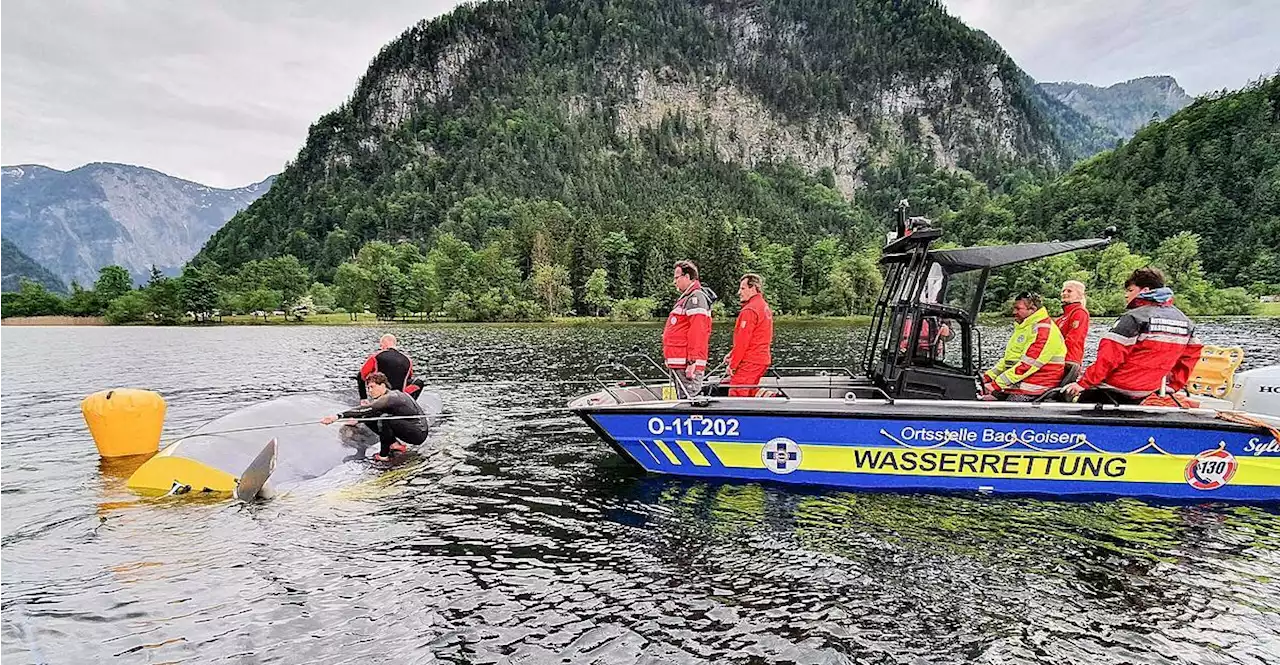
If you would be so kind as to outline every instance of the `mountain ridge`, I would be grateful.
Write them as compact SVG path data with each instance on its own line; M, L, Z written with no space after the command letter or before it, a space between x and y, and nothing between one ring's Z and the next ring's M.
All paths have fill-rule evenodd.
M1150 75L1136 78L1106 86L1072 82L1041 82L1039 87L1054 98L1111 131L1117 139L1129 139L1154 119L1166 119L1195 100L1183 90L1174 77L1166 75Z
M197 181L166 173L158 169L142 165L101 160L97 160L69 169L61 169L42 164L32 163L25 163L0 165L0 172L13 169L24 170L33 169L37 171L45 171L60 174L70 174L86 170L90 171L103 168L121 168L161 176L174 181L213 191L234 192L259 186L272 180L276 175L271 175L258 181L237 187L219 187L205 184Z
M0 166L0 184L3 188L3 234L11 243L66 282L92 283L101 267L112 264L123 265L140 282L153 264L166 273L175 273L228 218L269 190L275 176L238 188L223 189L172 176L149 167L109 162L92 162L67 171L33 163Z
M51 292L65 295L68 291L66 284L49 270L27 255L19 248L6 238L0 238L0 254L3 258L0 262L3 266L3 277L0 281L0 291L8 292L17 291L20 287L21 279L28 279L42 285Z
M1195 256L1211 277L1227 285L1280 284L1280 156L1280 76L1272 76L1238 90L1201 96L1168 118L1143 127L1126 144L1076 165L1070 172L1041 188L1026 212L1025 225L1063 237L1095 236L1108 226L1116 226L1127 243L1144 251L1152 251L1176 233L1196 234L1201 240Z

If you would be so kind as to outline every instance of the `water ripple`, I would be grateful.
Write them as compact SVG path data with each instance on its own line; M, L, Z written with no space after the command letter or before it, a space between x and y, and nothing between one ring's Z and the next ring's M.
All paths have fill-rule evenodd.
M387 471L349 464L271 501L248 506L197 498L139 499L122 486L132 467L97 460L78 413L78 399L92 390L129 385L159 389L169 400L169 436L277 392L350 391L353 367L375 341L377 331L356 328L6 329L3 350L3 611L1 656L15 662L614 663L1270 663L1280 654L1280 517L1255 507L1164 506L1129 500L1090 503L789 489L752 483L710 483L640 476L562 407L592 367L636 345L657 352L654 327L433 326L398 330L449 411L422 453ZM860 332L836 326L780 326L775 354L788 364L845 365ZM1216 342L1245 338L1250 366L1280 361L1280 341L1264 334L1268 322L1231 321L1202 324L1201 335ZM48 386L48 375L75 376L74 386ZM726 348L729 331L718 329L712 347Z

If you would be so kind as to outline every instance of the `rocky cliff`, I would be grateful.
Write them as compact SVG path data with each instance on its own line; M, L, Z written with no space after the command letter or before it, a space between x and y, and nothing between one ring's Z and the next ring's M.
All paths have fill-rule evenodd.
M660 233L645 227L662 215L750 216L775 233L852 231L852 220L825 220L824 206L791 190L778 192L778 206L755 204L738 193L763 180L743 179L783 166L824 184L845 200L857 196L867 174L905 151L922 154L935 165L966 170L993 180L1016 166L1053 170L1073 161L1081 136L1098 128L1039 89L994 42L946 13L936 0L755 0L585 0L577 2L516 0L462 6L444 17L418 24L381 50L346 105L316 121L300 154L265 198L235 218L209 242L202 255L228 266L288 251L325 274L362 242L375 238L428 240L439 228L476 242L487 228L458 209L477 197L556 200L577 217L637 236Z

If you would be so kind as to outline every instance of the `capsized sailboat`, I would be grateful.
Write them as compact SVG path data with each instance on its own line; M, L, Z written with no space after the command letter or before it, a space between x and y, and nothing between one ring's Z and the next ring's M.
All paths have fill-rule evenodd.
M166 447L139 467L127 481L128 488L147 493L206 493L227 494L250 501L262 490L267 497L275 490L286 489L306 480L321 476L347 461L359 460L378 450L378 437L366 427L356 425L326 426L318 423L320 416L340 412L350 408L345 402L321 395L302 394L283 396L245 407L211 421Z

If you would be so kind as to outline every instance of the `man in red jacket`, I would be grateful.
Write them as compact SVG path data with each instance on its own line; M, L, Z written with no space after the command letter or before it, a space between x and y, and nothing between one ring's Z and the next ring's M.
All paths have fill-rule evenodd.
M1090 315L1086 308L1085 285L1081 282L1074 280L1064 282L1061 293L1061 298L1063 305L1063 314L1054 321L1063 335L1067 350L1066 357L1067 373L1074 379L1079 377L1090 321Z
M753 397L757 395L760 381L771 362L771 347L773 335L773 314L762 294L763 278L755 273L742 276L738 293L742 307L735 324L732 350L725 358L730 389L728 394L732 397Z
M1064 392L1071 396L1079 395L1081 402L1136 404L1160 388L1167 376L1170 391L1182 390L1199 360L1202 346L1194 334L1194 326L1188 317L1173 305L1173 291L1165 286L1164 275L1157 269L1149 267L1136 270L1125 283L1126 311L1100 342L1096 360L1078 381L1064 387Z
M391 390L398 390L417 399L421 386L414 381L412 360L405 354L396 348L397 340L393 334L385 334L380 338L379 351L369 356L361 367L358 377L359 389L361 399L366 399L365 383L372 374L380 372L387 376Z
M670 369L680 398L687 399L701 392L707 366L709 339L712 327L711 308L715 295L699 283L697 268L690 260L677 261L674 267L673 281L680 294L666 321L662 339L666 366Z

